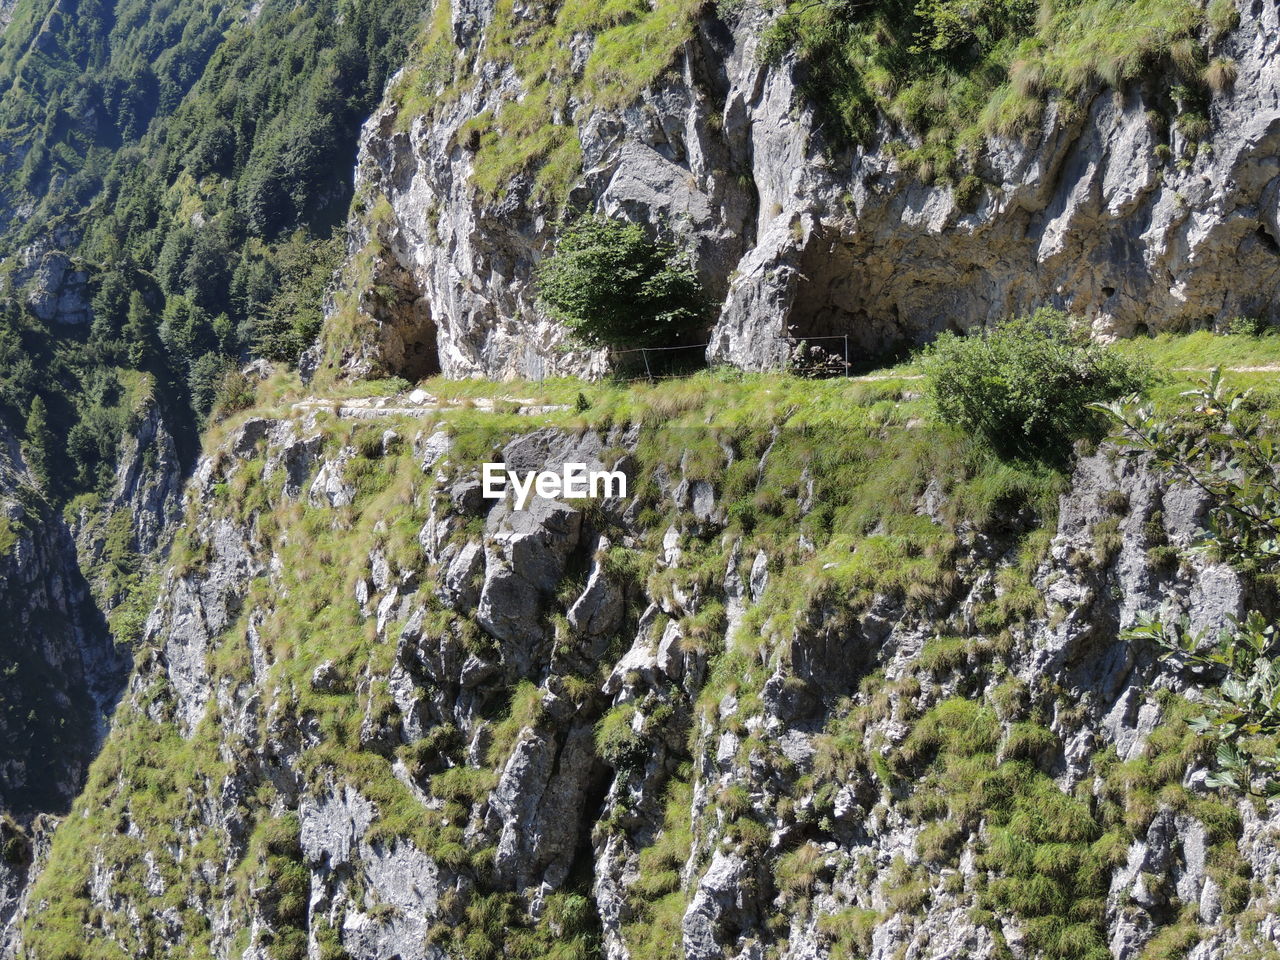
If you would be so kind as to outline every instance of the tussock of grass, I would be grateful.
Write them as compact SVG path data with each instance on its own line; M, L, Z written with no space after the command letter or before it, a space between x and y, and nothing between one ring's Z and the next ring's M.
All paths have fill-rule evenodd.
M934 864L952 862L959 854L959 840L974 833L980 821L985 821L989 840L982 852L982 863L997 875L980 897L982 907L1019 917L1038 956L1060 960L1107 957L1104 911L1111 868L1127 854L1127 844L1107 834L1085 803L1062 792L1050 777L1036 769L1033 759L1057 746L1057 738L1035 723L1015 723L1004 737L995 711L981 703L954 697L936 705L918 721L899 752L896 763L925 771L907 806L927 824L919 843L921 855Z

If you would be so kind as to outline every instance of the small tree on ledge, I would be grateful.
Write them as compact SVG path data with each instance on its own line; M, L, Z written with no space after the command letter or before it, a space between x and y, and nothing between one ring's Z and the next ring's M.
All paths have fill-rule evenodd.
M650 237L642 225L600 215L586 216L566 228L558 238L554 252L538 268L538 285L541 302L552 317L566 324L577 339L588 345L627 348L673 345L702 324L707 309L702 289L690 258L673 243Z

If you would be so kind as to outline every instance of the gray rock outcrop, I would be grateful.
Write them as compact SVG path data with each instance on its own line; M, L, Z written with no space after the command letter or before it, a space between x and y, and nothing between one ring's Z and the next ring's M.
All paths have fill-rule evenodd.
M1210 52L1236 63L1236 82L1212 95L1207 111L1213 135L1197 147L1174 123L1166 134L1150 120L1162 107L1163 80L1093 91L1069 117L1052 106L1026 140L989 139L977 168L977 199L960 201L952 183L923 183L881 145L842 150L825 135L812 105L798 92L793 63L763 64L759 43L773 12L745 3L720 19L708 8L668 74L621 109L600 109L571 99L568 108L583 156L571 204L671 227L689 245L709 294L719 305L707 358L751 369L777 368L789 358L798 338L842 355L845 335L854 361L1048 304L1087 317L1101 337L1197 328L1242 315L1280 321L1280 224L1277 219L1280 82L1275 79L1277 12L1266 4L1241 7L1241 24ZM601 373L609 358L575 349L537 304L535 273L555 234L556 200L539 195L533 175L520 173L498 197L488 197L470 181L478 160L466 134L471 122L521 92L515 71L485 60L492 0L481 0L454 14L459 43L471 44L484 68L424 117L404 113L412 107L390 99L365 127L357 172L358 192L386 200L392 215L375 225L353 221L352 249L361 251L376 233L381 274L394 276L399 305L367 307L377 335L355 354L333 360L359 376L379 369L414 376L439 368L449 376L533 377ZM574 69L582 71L595 38L582 34ZM875 137L883 145L894 138L886 123Z
M932 780L914 739L933 711L964 702L990 712L992 764L1012 764L1057 796L1129 820L1112 832L1086 929L1119 960L1136 960L1157 936L1174 935L1173 906L1195 905L1196 960L1222 960L1259 941L1241 917L1273 897L1275 809L1227 801L1205 788L1203 761L1168 744L1170 714L1195 702L1197 683L1120 633L1142 613L1187 610L1199 626L1216 626L1250 601L1241 579L1200 558L1170 564L1161 548L1187 546L1204 520L1204 500L1105 449L1080 461L1030 585L1044 605L997 629L984 627L1004 604L1019 545L1035 518L1012 515L990 530L957 529L955 583L925 601L888 591L863 604L819 591L786 622L755 619L810 554L747 548L727 525L721 487L664 467L654 473L661 523L645 530L625 501L581 508L539 499L528 508L454 495L475 469L427 432L380 454L382 469L419 476L424 529L403 522L394 537L354 445L312 416L248 420L198 466L188 494L200 503L149 623L117 731L144 729L217 755L218 777L192 780L186 805L199 812L176 834L138 808L84 839L76 860L93 865L84 896L117 942L160 944L198 935L217 958L268 956L271 945L298 939L363 960L444 960L462 936L504 937L483 918L501 908L508 924L562 923L567 902L587 908L604 956L626 959L645 937L664 936L670 956L822 960L835 940L867 957L1036 955L1025 915L976 909L982 890L1003 889L1005 863L985 854L1000 823L924 814L956 785ZM531 430L505 445L510 468L552 467L617 445L638 461L641 434L617 429L607 436ZM315 570L289 566L303 556L333 557L306 539L328 529L341 540L368 533L372 545L356 552L359 588L302 601ZM139 933L130 923L182 884L211 926L198 932L178 915ZM270 478L276 503L242 508L209 495L244 469ZM1176 759L1178 768L1132 812L1116 807L1116 764L1152 779ZM105 852L116 835L145 848L147 885L137 889ZM722 675L714 653L757 622L774 637ZM917 515L945 527L945 483L922 490ZM25 875L0 891L0 910L19 911ZM311 623L277 615L299 602L316 603ZM332 477L341 498L311 497L317 477ZM227 889L250 891L248 919L233 910ZM931 653L955 630L965 634L956 654ZM658 927L651 911L670 896L679 908ZM652 567L627 572L642 543ZM196 873L181 864L216 847ZM314 638L281 658L289 636Z

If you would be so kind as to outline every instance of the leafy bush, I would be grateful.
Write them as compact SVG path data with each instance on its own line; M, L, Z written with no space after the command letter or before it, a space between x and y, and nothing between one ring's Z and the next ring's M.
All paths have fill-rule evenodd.
M1159 416L1151 406L1125 401L1104 407L1118 426L1117 439L1127 456L1143 458L1175 482L1209 495L1209 522L1196 549L1243 572L1263 591L1280 581L1280 478L1280 454L1274 441L1275 421L1257 410L1257 400L1230 388L1219 369L1193 394L1195 408L1184 416ZM1187 618L1143 617L1125 634L1128 639L1156 644L1193 684L1208 676L1222 679L1216 690L1207 691L1199 702L1204 714L1189 721L1190 728L1216 746L1214 770L1205 785L1280 797L1280 632L1273 616L1252 607L1213 636L1192 629Z
M940 418L978 436L1001 454L1061 456L1075 438L1093 433L1100 423L1090 405L1140 390L1144 381L1134 365L1105 346L1091 341L1081 326L1059 310L1043 309L1031 315L1002 322L993 330L976 332L966 336L943 334L925 354L924 365L928 389Z
M1237 316L1228 321L1225 325L1224 333L1239 336L1260 336L1268 330L1268 324L1265 318L1259 317Z
M566 324L577 338L587 344L622 347L673 345L702 322L706 312L701 286L689 258L672 243L650 237L643 226L604 216L587 216L566 228L559 238L554 253L539 266L538 283L542 302L551 315Z

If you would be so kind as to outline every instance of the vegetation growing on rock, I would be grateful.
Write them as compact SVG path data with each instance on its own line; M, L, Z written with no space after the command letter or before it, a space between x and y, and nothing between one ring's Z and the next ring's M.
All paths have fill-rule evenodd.
M1155 642L1166 649L1166 656L1183 669L1197 668L1221 683L1206 699L1205 713L1194 720L1193 729L1217 742L1216 770L1207 781L1213 785L1274 797L1280 789L1280 756L1275 749L1280 726L1275 706L1280 698L1276 626L1265 613L1274 592L1280 527L1280 483L1276 482L1280 457L1274 440L1275 422L1263 403L1230 387L1219 369L1192 394L1194 408L1168 420L1132 398L1102 407L1118 425L1119 438L1130 457L1147 456L1178 483L1192 487L1210 498L1210 524L1195 548L1238 568L1250 581L1255 594L1252 607L1211 637L1162 611L1145 616L1129 633L1134 642Z
M872 3L798 0L784 4L786 11L771 28L766 51L775 59L793 51L805 68L805 91L822 106L838 142L869 146L884 132L878 120L886 119L900 163L930 181L936 176L959 180L974 170L988 135L1025 136L1040 124L1050 103L1063 115L1078 109L1080 95L1101 85L1121 92L1127 85L1150 79L1178 87L1170 106L1177 122L1203 138L1204 100L1210 84L1220 88L1227 82L1228 61L1209 57L1239 18L1232 3L1220 0L1205 6L1192 0L1147 0L1137 3L1087 2L1055 5L1034 0L877 0Z
M511 408L489 412L459 405L365 422L291 408L297 387L275 380L256 410L222 424L178 542L167 593L198 583L212 604L234 595L236 613L197 649L165 611L139 653L143 667L78 807L59 833L33 896L46 905L23 929L30 955L116 959L184 937L195 957L258 946L270 956L293 957L306 929L336 957L367 930L467 956L595 956L607 939L648 960L744 936L858 952L879 929L905 943L930 935L931 916L962 916L951 935L999 945L1011 923L1040 958L1103 956L1112 928L1110 905L1134 844L1153 850L1174 818L1203 830L1214 857L1206 870L1227 905L1219 922L1154 910L1152 950L1205 937L1248 937L1249 886L1240 812L1217 791L1183 781L1207 756L1188 722L1196 708L1170 689L1138 700L1160 725L1143 739L1069 756L1072 738L1099 735L1111 702L1068 669L1027 670L1037 650L1074 650L1080 616L1104 624L1099 605L1055 612L1060 589L1136 590L1120 560L1145 550L1152 507L1149 488L1075 482L1051 466L1005 462L949 425L932 421L908 371L865 384L717 374L651 387L552 383L524 388L567 405L534 423ZM575 504L581 526L554 587L538 593L537 639L494 635L484 599L502 582L505 529L472 512L465 490L479 462L531 436L586 443L636 473L634 504ZM593 596L592 570L614 583L622 602L608 631L596 636L575 606ZM230 886L253 919L233 930L206 910ZM555 833L541 815L572 826L559 847L512 853L513 838ZM433 382L428 389L445 400L485 399L492 384ZM419 877L417 901L380 871L390 857ZM1114 519L1115 546L1093 552L1101 521L1073 519L1079 510ZM478 573L450 573L466 545L484 544ZM728 878L748 899L727 913L713 893ZM129 903L162 920L132 928L114 903ZM1136 669L1171 683L1149 651ZM336 847L328 831L350 823L351 847ZM531 757L560 756L544 783ZM1193 581L1175 570L1165 588L1179 595ZM597 783L582 795L558 793L566 783ZM481 679L463 689L451 662ZM93 863L122 864L94 882Z
M1143 223L1189 263L1200 256L1178 231L1202 212L1163 179L1209 156L1210 113L1245 75L1227 58L1231 3L819 2L432 3L278 2L226 7L82 2L73 16L19 0L0 44L0 118L12 147L0 164L0 422L21 433L39 487L3 476L0 613L21 626L7 672L62 677L32 653L83 615L132 645L137 667L80 799L50 839L2 824L4 891L35 862L20 934L29 960L116 960L137 956L350 960L633 957L941 955L1101 960L1115 943L1147 959L1259 951L1275 898L1275 808L1236 795L1275 760L1271 636L1261 615L1229 627L1274 571L1273 396L1188 412L1183 365L1269 365L1280 353L1251 304L1221 299L1223 335L1094 347L1048 312L966 339L946 337L924 361L837 383L720 370L653 387L553 378L534 383L417 381L445 357L483 373L486 351L518 353L543 377L575 346L525 310L557 209L624 210L630 222L590 216L565 230L542 270L542 301L589 344L641 345L689 334L704 319L698 277L778 321L752 342L786 349L785 323L885 334L876 317L891 309L899 336L974 317L916 317L887 290L865 311L851 226L876 196L926 212L928 241L963 233L1007 197L978 178L984 134L1028 132L1050 106L1064 122L1102 85L1124 94L1145 79L1138 188L1195 214ZM104 668L77 698L16 680L0 701L0 733L66 763L53 802L70 793L116 687ZM574 458L629 473L629 501L542 503L520 518L478 495L479 464ZM1177 448L1153 465L1070 442L1094 432L1092 402L1140 387L1177 426L1142 420ZM352 199L357 223L316 380L242 361L261 355L287 364L313 339L344 244L332 230ZM1126 630L1166 600L1229 642L1162 661L1164 626ZM181 522L166 527L184 459L156 412L190 411L207 432ZM699 267L641 226L667 193L684 204ZM1220 500L1215 556L1191 549L1203 506L1159 471L1176 467ZM1276 239L1243 211L1233 223L1242 263L1269 262ZM84 578L33 562L46 538L72 557L56 506L79 538ZM874 173L847 186L810 138L849 145ZM362 190L350 196L356 129L407 59L362 143ZM1216 489L1190 465L1206 455L1237 466ZM791 54L824 127L792 96ZM772 12L773 72L751 55ZM1202 178L1207 197L1253 160ZM477 305L493 311L468 331L448 327ZM1033 244L1024 194L1006 205ZM366 380L337 384L333 374L354 357ZM445 288L425 289L421 262L441 266ZM1167 370L1149 381L1135 376L1136 356ZM940 176L954 191L910 193Z

